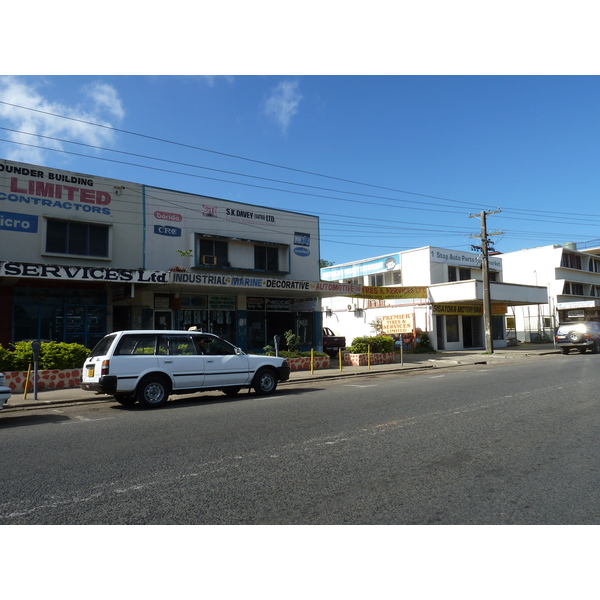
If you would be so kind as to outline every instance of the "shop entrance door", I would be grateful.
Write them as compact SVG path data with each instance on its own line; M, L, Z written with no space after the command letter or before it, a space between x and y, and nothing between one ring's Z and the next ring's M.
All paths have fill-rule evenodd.
M159 330L168 330L172 329L172 311L155 311L154 316L154 329Z
M483 346L482 323L482 317L474 317L462 316L463 340L463 344L464 348L477 348Z
M280 341L279 350L287 350L284 333L290 330L294 332L295 330L295 313L285 312L272 312L266 314L267 319L267 344L274 346L274 339L275 335L280 335Z

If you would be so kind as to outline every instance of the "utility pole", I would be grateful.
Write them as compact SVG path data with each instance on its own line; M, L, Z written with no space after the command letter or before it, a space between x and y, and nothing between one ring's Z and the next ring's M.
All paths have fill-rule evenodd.
M481 247L476 246L472 246L473 249L481 250L482 256L483 294L483 310L485 333L485 340L486 352L491 354L494 352L493 345L491 300L489 270L489 262L488 258L490 241L488 239L488 235L486 223L486 216L492 214L502 212L499 210L487 212L483 211L478 215L470 215L470 218L477 217L481 218L481 235L472 237L481 237L482 242ZM498 235L498 233L490 235Z

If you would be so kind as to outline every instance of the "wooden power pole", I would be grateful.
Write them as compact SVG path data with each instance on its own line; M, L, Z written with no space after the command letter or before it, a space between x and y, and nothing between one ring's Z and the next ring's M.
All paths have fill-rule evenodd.
M486 352L490 354L494 352L493 344L491 299L490 288L489 265L488 255L489 253L489 243L486 222L486 216L492 214L502 212L499 210L487 212L483 211L478 215L470 215L470 218L477 217L481 218L481 235L470 237L481 237L482 242L481 247L473 246L474 249L480 249L482 256L483 297L483 312L485 332L485 342Z

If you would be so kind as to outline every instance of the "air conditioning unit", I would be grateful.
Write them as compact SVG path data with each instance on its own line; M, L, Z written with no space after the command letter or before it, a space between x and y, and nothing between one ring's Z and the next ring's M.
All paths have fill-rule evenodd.
M217 257L213 255L202 255L201 258L201 263L204 265L213 265L213 266L217 264Z

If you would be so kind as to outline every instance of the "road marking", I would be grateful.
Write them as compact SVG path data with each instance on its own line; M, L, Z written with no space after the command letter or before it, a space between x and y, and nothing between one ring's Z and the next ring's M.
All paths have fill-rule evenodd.
M378 385L376 384L367 385L353 384L347 384L343 386L346 387L353 387L362 388L375 387Z
M75 420L68 421L60 423L61 425L78 424L87 422L91 422L107 420L115 419L116 417L95 418L91 419L86 417L80 416L75 416Z

